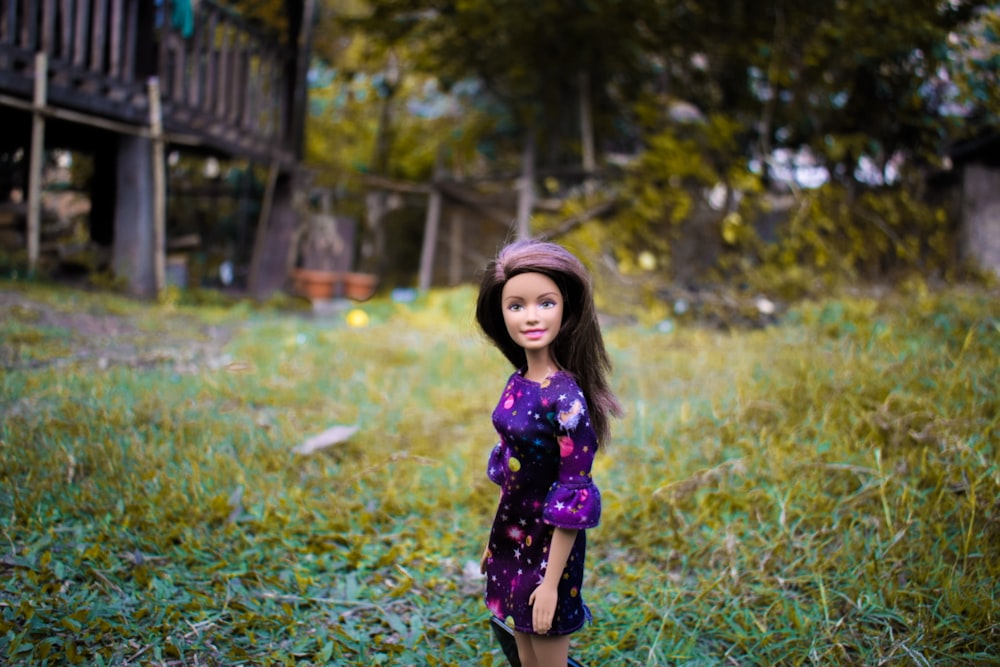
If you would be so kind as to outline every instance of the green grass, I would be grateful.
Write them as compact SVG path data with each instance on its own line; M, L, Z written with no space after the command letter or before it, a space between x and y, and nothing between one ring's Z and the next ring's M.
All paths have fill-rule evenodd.
M177 300L155 305L66 289L3 282L0 289L0 653L15 665L293 665L505 665L485 623L480 582L466 567L478 563L497 496L483 469L494 438L489 416L509 369L473 328L471 289L436 292L407 307L380 300L364 305L372 323L352 330L341 313L322 318L237 303L191 306ZM590 534L586 596L597 623L574 637L573 654L588 665L980 665L1000 663L1000 368L1000 300L994 291L958 289L880 298L845 297L800 305L767 330L740 332L612 326L605 333L617 369L612 380L629 412L594 470L605 501L603 523ZM336 424L360 426L350 440L306 457L292 451L303 440Z

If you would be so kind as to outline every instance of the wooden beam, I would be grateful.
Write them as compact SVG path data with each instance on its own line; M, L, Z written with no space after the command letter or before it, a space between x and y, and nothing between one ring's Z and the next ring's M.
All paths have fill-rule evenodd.
M437 188L447 197L474 210L505 227L509 226L514 216L498 210L475 195L451 182L443 182L437 184Z
M90 3L84 2L78 4L78 12L74 18L75 22L75 32L74 49L72 59L72 64L82 70L86 67L88 48L89 42L87 38L90 33L89 17Z
M137 46L139 38L139 2L129 2L126 7L125 24L125 31L126 37L122 46L122 71L120 76L121 80L127 83L132 83L136 79Z
M563 235L575 228L590 220L606 214L612 211L617 205L617 200L610 200L596 205L578 214L560 222L557 226L550 230L539 234L540 238L547 240L551 240Z
M115 133L124 134L145 138L153 138L149 128L107 119L94 115L66 109L60 109L48 106L37 111L40 115L96 128L107 130ZM175 144L193 147L201 147L207 145L205 138L201 136L176 133L162 133L165 144ZM21 109L27 111L35 111L34 105L20 99L0 94L0 105ZM292 163L291 155L285 155L278 153L278 157L282 158L283 162ZM267 147L261 147L262 151Z
M121 79L122 66L121 51L123 43L123 30L125 27L125 22L123 0L112 0L110 10L110 21L111 31L109 45L109 52L108 72L113 79Z
M363 184L375 188L387 190L401 193L429 195L433 189L431 186L399 180L373 174L364 174L360 177Z
M35 79L34 83L32 133L29 172L27 235L28 269L31 275L36 271L39 256L41 198L41 184L43 173L45 118L41 111L46 107L47 79L47 55L43 50L35 54L34 71Z
M94 0L93 4L94 8L93 19L91 26L91 47L89 69L95 73L105 73L105 56L104 49L107 39L107 0Z
M76 3L71 0L60 0L61 25L60 26L58 43L60 44L59 52L61 59L67 62L71 61L73 53L74 18L74 8Z
M55 21L56 9L54 0L47 0L41 3L41 25L40 50L50 53L55 52Z

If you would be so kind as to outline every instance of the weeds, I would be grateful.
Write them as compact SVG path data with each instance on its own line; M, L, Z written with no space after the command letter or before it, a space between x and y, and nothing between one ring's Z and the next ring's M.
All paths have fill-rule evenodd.
M476 566L496 498L482 468L494 438L488 417L508 369L472 328L470 289L433 293L410 305L366 303L370 326L352 330L340 314L323 318L236 303L187 305L182 300L150 305L95 294L8 283L1 288L0 375L0 652L14 664L502 665L504 660L489 635ZM766 331L724 333L685 327L668 334L637 327L610 327L605 333L616 364L614 383L629 411L595 470L605 501L603 524L591 536L586 596L597 622L574 639L574 654L588 665L984 665L1000 661L1000 469L998 465L1000 309L993 293L957 289L880 298L847 297L800 305ZM339 423L359 427L349 440L303 457L293 451L303 440Z

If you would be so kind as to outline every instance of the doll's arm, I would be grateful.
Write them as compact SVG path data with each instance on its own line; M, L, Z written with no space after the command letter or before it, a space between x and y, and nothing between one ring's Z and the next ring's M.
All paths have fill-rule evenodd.
M558 584L564 570L576 538L577 531L563 528L554 528L548 557L548 561L542 583L534 590L529 598L529 605L533 606L532 617L533 628L536 633L545 634L551 629L554 614L558 600Z
M599 523L601 511L600 491L593 481L591 471L598 443L595 432L590 422L586 404L582 393L575 384L556 388L560 392L556 405L557 415L555 424L560 456L558 478L548 492L543 509L543 521L551 525L568 529L586 529L594 527Z
M489 546L489 541L486 546L481 557L480 566L480 573L486 575L486 570L487 564L489 560L492 556ZM503 495L501 491L500 496L500 500L502 500Z

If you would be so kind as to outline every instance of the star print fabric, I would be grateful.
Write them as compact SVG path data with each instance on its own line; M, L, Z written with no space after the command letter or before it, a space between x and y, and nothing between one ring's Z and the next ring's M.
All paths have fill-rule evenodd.
M501 439L489 455L488 478L501 487L501 499L491 531L487 557L486 607L515 630L533 634L532 610L528 603L529 596L543 580L554 527L579 530L558 587L558 603L549 635L569 634L579 629L591 616L582 598L586 538L584 530L598 525L601 511L600 491L590 478L597 443L583 394L571 375L560 370L539 384L523 377L520 371L511 376L493 413L493 423Z

